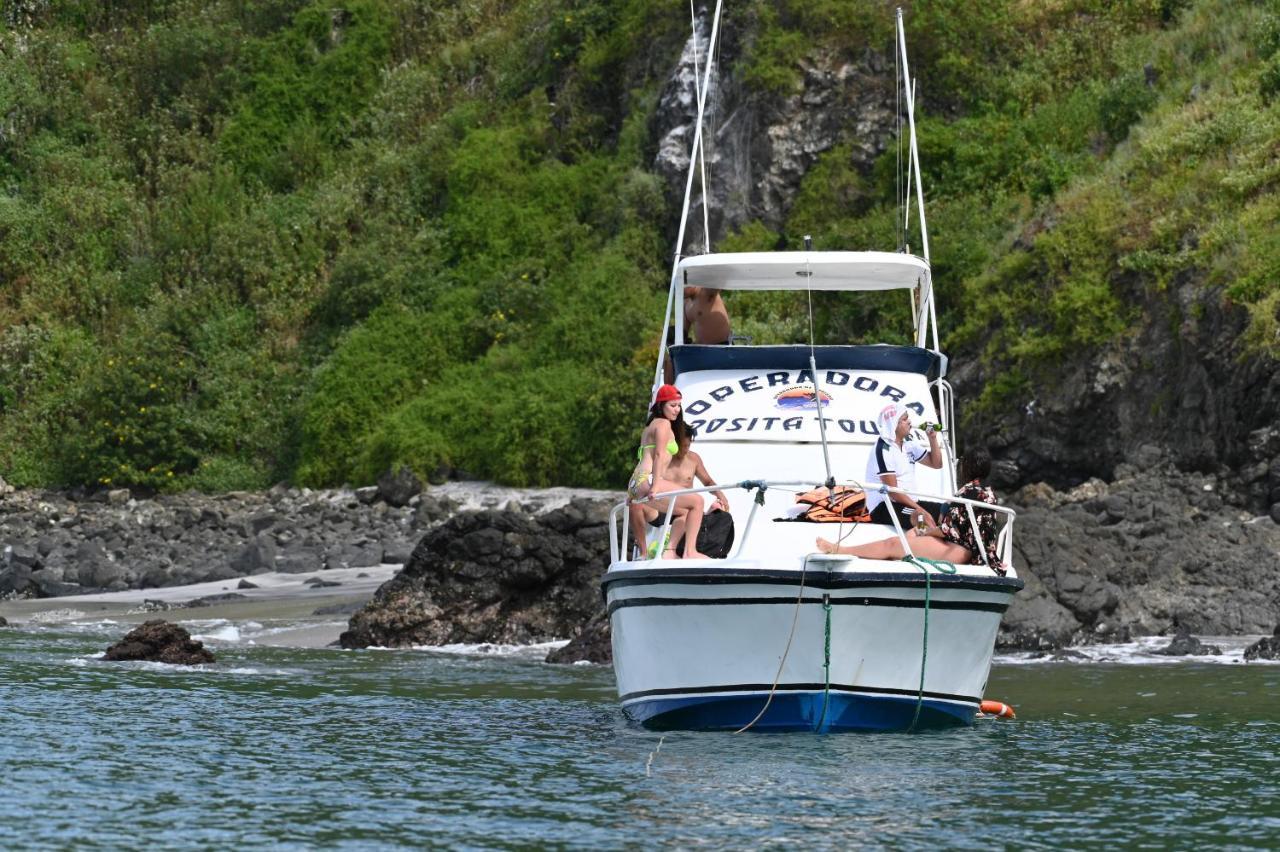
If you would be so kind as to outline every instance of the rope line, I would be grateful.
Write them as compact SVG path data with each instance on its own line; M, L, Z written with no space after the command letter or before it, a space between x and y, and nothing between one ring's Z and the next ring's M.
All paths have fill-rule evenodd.
M763 716L769 707L774 696L794 637L801 605L803 598L809 555L806 555L802 563L802 571L799 590L793 614L793 619L788 637L779 665L776 675L764 705L756 716L743 727L734 731L735 734L743 733L755 725Z
M829 593L823 595L824 623L824 687L822 711L814 732L822 732L825 728L825 722L828 708L830 684L831 636L831 614L832 610Z
M941 560L934 560L923 557L918 557L908 554L902 560L914 565L922 570L926 581L925 590L921 664L917 698L912 721L907 730L908 734L915 731L922 707L927 660L929 618L931 601L931 575L927 566L932 566L942 574L955 574L958 568L952 563Z
M665 738L665 734L661 736L655 749L650 752L645 767L645 776L650 778L651 772L651 768L654 760L660 751Z

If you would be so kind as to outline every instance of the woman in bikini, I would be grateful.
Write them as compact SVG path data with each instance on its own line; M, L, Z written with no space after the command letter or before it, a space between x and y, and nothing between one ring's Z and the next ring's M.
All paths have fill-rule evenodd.
M671 384L660 386L641 438L637 464L632 474L627 491L629 500L634 501L653 496L648 505L665 514L668 508L668 499L659 499L664 492L679 490L681 486L664 477L669 461L691 440L691 431L683 418L680 392ZM702 498L696 494L686 494L675 498L671 539L677 541L684 535L684 558L706 558L695 546L704 511ZM646 537L646 526L642 512L630 512L630 520L636 545L642 547ZM667 548L660 554L663 559L680 558L673 548Z

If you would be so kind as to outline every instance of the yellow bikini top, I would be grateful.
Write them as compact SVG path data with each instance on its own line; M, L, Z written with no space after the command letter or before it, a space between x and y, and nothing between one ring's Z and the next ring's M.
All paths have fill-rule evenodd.
M669 455L674 456L678 453L679 449L677 441L673 438L667 443L666 448ZM646 450L656 447L656 444L640 445L637 454L637 459L641 460Z

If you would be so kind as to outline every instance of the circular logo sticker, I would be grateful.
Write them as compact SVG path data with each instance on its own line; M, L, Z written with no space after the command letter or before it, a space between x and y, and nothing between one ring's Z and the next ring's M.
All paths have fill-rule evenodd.
M830 404L832 397L823 390L820 395L820 400L813 387L809 386L796 386L785 389L774 396L776 408L787 410L815 410L822 406L826 406Z

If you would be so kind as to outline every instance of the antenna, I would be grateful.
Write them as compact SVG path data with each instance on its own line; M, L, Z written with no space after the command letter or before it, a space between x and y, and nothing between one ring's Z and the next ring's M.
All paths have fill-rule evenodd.
M702 205L703 209L704 247L705 253L710 253L709 230L709 201L707 193L706 161L704 141L700 137L697 154L700 164ZM697 19L694 7L694 0L690 0L690 6L695 75L695 94L701 103L703 85L709 85L710 71L712 60L709 49L707 58L708 78L706 84L700 83L698 72L698 32Z
M662 381L663 364L667 349L666 338L667 324L674 322L677 338L683 339L684 329L684 313L676 307L675 296L679 282L678 271L682 253L694 178L698 163L697 153L702 143L703 119L705 111L705 103L710 80L711 66L717 41L723 0L717 0L710 39L706 55L705 69L698 97L698 119L690 154L690 160L681 215L676 242L666 310L651 392L651 397L655 394ZM695 74L697 72L695 54Z
M812 299L812 275L810 259L806 255L804 277L805 277L808 306L808 324L810 353L809 360L814 389L814 400L818 422L825 469L827 476L825 483L829 492L835 487L835 480L832 472L823 410L822 393L816 364ZM803 238L805 252L812 251L812 236L807 234Z
M929 241L924 208L923 188L914 120L915 90L908 65L902 8L898 7L896 17L898 42L906 100L907 114L910 135L908 181L914 176L917 207L923 256L926 263L930 263ZM935 350L937 345L936 315L933 300L931 273L925 277L920 296L921 308L916 330L916 346L927 346L928 324L932 323Z

